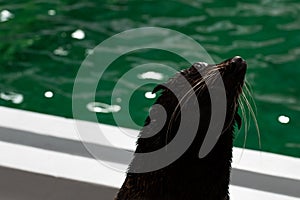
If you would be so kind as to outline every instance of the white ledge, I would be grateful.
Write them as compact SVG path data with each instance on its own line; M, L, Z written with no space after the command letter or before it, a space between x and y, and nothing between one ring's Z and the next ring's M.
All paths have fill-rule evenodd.
M11 141L5 141L0 139L0 166L31 172L85 182L98 184L113 187L120 187L125 177L125 174L112 169L102 164L91 157L83 156L79 153L68 152L69 150L63 151L54 143L49 149L45 141L37 139L33 145L18 143L15 139ZM280 182L290 184L291 188L298 188L300 181L300 159L276 154L245 149L234 148L233 168L233 184L230 188L232 199L247 199L247 194L255 195L250 199L270 199L293 200L299 198L287 196L288 191L276 191L276 188L280 187ZM11 129L20 135L23 133L30 133L32 138L51 137L56 142L60 140L69 141L77 143L81 141L80 137L77 132L76 123L86 128L100 126L102 130L112 143L111 148L115 149L119 148L133 150L135 149L135 139L138 134L138 130L123 129L133 137L129 137L123 134L118 127L113 126L82 121L76 121L71 119L9 108L4 107L0 107L0 137L4 135L5 130ZM245 184L239 182L242 180L237 176L250 177L254 180L261 180L262 184L269 184L269 182L274 180L274 189L266 187L268 191L259 191L265 188L246 188L250 185L245 180ZM87 142L107 146L108 144L102 141L97 141L87 138ZM291 196L300 196L299 192L295 191ZM118 165L124 165L121 161ZM36 146L36 143L41 143Z

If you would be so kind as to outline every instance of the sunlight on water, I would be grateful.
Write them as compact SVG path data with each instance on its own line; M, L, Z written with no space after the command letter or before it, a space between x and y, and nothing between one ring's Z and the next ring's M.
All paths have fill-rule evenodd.
M51 91L46 91L44 94L45 97L48 98L52 98L54 95L55 94Z
M52 52L56 55L62 56L66 56L70 53L62 47L59 47Z
M164 75L162 73L151 71L147 72L141 74L138 74L138 78L141 79L151 79L158 80L162 80L164 79Z
M52 16L56 15L56 11L54 10L48 10L48 15Z
M0 22L5 22L13 18L14 18L14 16L10 11L6 10L2 10L0 13Z
M20 104L22 103L24 99L23 95L18 93L12 92L1 92L0 94L0 98L6 101L10 101L15 104Z
M146 98L151 99L152 99L156 98L156 94L151 92L146 92L145 95Z
M122 109L121 108L119 105L111 105L99 102L91 102L86 105L88 106L86 106L89 111L99 113L111 113L118 112Z
M282 115L278 117L278 121L281 123L285 124L289 123L290 119L289 117Z
M71 34L72 38L78 39L81 40L85 38L85 34L83 30L79 29L77 30Z
M248 62L247 79L252 87L253 96L257 106L257 118L261 134L262 150L300 157L300 151L300 124L296 119L300 119L300 70L299 66L300 60L300 2L295 0L287 1L278 0L228 1L207 0L194 2L185 0L163 1L156 0L148 1L111 1L113 0L74 2L64 0L56 1L22 1L10 0L1 6L0 13L0 74L0 105L29 110L72 118L72 92L77 71L85 57L95 53L93 49L106 39L120 32L134 28L154 26L172 29L191 37L201 44L208 52L216 63L236 55L242 56ZM131 74L122 84L115 99L112 99L112 92L116 83L124 74L137 66L152 63L161 63L177 71L191 66L184 59L170 53L145 49L124 55L115 60L105 72L97 91L94 102L85 102L87 96L94 95L84 91L74 96L83 101L82 110L82 119L90 120L88 116L94 111L101 119L101 123L116 125L111 113L121 116L120 126L130 127L128 114L124 110L129 109L131 117L139 124L143 124L149 109L157 97L151 92L157 83L165 82L176 73L168 69L151 66ZM246 148L258 149L256 132L254 126L250 126ZM126 104L128 96L141 81L153 83L139 88L130 101L130 105ZM164 45L175 48L183 45L173 38L164 39ZM125 45L118 43L114 47L106 48L107 52L116 53ZM241 134L235 138L235 146L243 146L245 136ZM99 78L97 74L92 73L82 82L88 84L94 78ZM102 102L112 102L111 105ZM96 66L100 69L104 66Z

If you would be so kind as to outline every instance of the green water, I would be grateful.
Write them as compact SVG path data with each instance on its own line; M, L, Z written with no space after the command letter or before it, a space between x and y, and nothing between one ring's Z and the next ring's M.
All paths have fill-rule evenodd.
M215 0L195 1L182 0L170 1L138 1L112 0L92 1L88 0L80 2L69 0L46 1L42 0L31 1L19 0L12 0L8 1L0 0L0 94L0 105L72 118L72 91L75 77L82 62L90 50L101 42L117 33L134 28L152 26L169 28L184 33L200 43L217 62L239 54L248 62L247 80L252 86L253 94L257 107L257 119L260 127L262 150L282 154L300 157L300 78L300 4L297 0L229 1L219 1ZM117 125L135 128L129 121L129 116L124 110L129 107L131 117L138 125L142 124L154 99L145 98L145 92L151 91L154 85L150 84L144 86L135 91L131 97L129 105L124 104L122 98L134 88L139 74L125 81L116 98L111 99L111 93L117 80L127 71L139 65L154 62L168 65L178 70L189 66L185 61L166 52L151 50L144 50L130 53L121 57L112 64L103 76L102 86L97 93L95 101L120 106L121 110L113 114L121 118ZM259 149L257 132L252 123L247 138L246 148ZM97 113L100 123L115 124L112 113ZM245 132L241 131L235 141L235 146L243 146ZM163 75L160 81L165 81L173 73L169 71L159 71ZM80 39L71 36L77 29L85 32ZM289 122L285 124L279 121L278 117L283 115L289 117ZM88 120L88 109L84 106L81 118ZM45 98L46 91L50 91L54 94L52 98ZM76 94L76 98L85 99L88 94Z

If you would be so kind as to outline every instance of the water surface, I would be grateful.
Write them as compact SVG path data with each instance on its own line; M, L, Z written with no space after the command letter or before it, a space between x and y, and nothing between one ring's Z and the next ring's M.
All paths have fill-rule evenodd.
M229 1L219 1L215 0L197 1L178 0L172 1L141 1L109 0L95 1L87 0L83 2L68 0L53 1L37 0L30 1L20 0L14 0L8 1L0 0L0 74L0 105L72 118L72 91L75 77L82 62L96 45L113 35L134 28L152 26L169 28L188 35L200 43L208 52L217 63L238 54L248 61L247 81L252 85L253 94L257 107L257 119L260 127L262 150L282 154L300 157L300 96L300 64L300 4L297 0ZM130 53L121 57L112 64L102 78L101 89L97 92L95 101L83 107L82 119L90 120L85 113L96 112L100 123L115 124L112 112L120 118L118 125L136 128L130 121L125 111L128 106L122 101L125 96L130 93L140 79L154 77L159 81L164 81L173 75L173 71L161 71L154 67L145 71L141 71L124 81L121 88L116 92L116 98L111 98L113 89L118 79L127 71L139 65L153 62L168 65L177 70L189 67L187 63L182 59L163 51L147 50ZM131 97L129 107L131 117L138 125L142 125L150 106L156 98L148 92L153 89L154 84L148 84L135 91ZM257 132L252 123L247 135L246 148L259 149ZM244 146L244 130L237 135L235 142L236 146ZM76 98L83 99L89 94L76 94Z

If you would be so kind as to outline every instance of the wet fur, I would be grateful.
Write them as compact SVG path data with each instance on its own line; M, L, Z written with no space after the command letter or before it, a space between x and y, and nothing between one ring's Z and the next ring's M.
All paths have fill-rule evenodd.
M187 111L193 109L193 105L197 103L199 106L201 118L199 124L197 134L193 142L187 150L182 156L170 165L156 171L144 173L127 173L127 176L115 200L211 200L225 200L229 199L228 190L230 176L234 131L236 123L240 127L241 123L241 119L237 113L238 105L238 99L243 83L245 72L234 73L230 68L232 64L230 59L216 65L207 66L203 78L199 73L197 68L203 66L196 64L176 75L165 84L159 85L153 91L161 93L155 104L159 104L163 106L167 113L167 122L162 129L158 133L151 137L138 139L136 153L142 153L151 152L164 147L175 137L181 118L179 101L184 103L180 105L186 106ZM210 122L211 111L210 108L211 104L209 95L206 84L213 84L214 77L217 71L223 77L227 98L227 111L223 131L217 143L212 150L206 157L199 159L198 154ZM145 122L145 128L141 130L140 134L144 136L151 134L157 125L154 117L160 115L159 111L155 109L150 110L152 118L148 117ZM193 91L186 91L183 87L183 83L179 81L179 76L184 76L193 87ZM197 96L197 101L190 99L189 92L195 92ZM140 168L154 161L148 160L139 163ZM171 86L177 90L172 92L168 88ZM179 100L174 96L173 92L179 94ZM189 134L188 126L185 134ZM232 78L236 80L231 81Z

